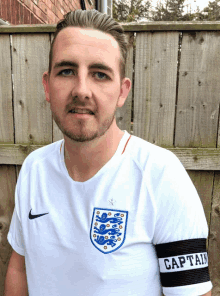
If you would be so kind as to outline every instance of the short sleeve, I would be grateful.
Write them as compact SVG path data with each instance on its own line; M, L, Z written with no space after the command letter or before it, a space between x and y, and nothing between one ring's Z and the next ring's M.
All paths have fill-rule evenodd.
M9 232L7 236L8 241L14 250L19 254L23 256L25 256L25 253L23 239L23 235L20 221L17 214L16 209L15 207L14 210L10 226Z
M159 263L161 283L164 295L169 296L196 296L205 294L212 289L212 284L210 280L208 268L208 255L206 249L206 242L208 235L208 227L203 207L199 196L192 182L185 169L175 155L170 153L168 156L167 163L155 186L155 196L157 212L153 243L154 243Z

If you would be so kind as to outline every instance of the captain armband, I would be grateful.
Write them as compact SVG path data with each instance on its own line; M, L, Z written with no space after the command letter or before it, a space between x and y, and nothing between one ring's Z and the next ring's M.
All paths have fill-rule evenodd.
M206 239L202 238L203 239L191 239L161 244L155 245L156 250L159 263L160 270L161 284L164 287L177 287L190 285L202 283L210 281L209 273L208 268L208 256L206 250Z

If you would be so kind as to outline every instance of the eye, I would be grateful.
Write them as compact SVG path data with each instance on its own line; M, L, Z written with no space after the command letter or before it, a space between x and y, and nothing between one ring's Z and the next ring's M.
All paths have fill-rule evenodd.
M70 76L73 72L73 70L71 69L65 69L61 71L57 74L59 75L64 76Z
M99 80L110 79L109 76L102 72L94 72L94 74L101 74L101 76L102 78L104 74L104 79L101 79ZM100 76L99 77L100 79Z

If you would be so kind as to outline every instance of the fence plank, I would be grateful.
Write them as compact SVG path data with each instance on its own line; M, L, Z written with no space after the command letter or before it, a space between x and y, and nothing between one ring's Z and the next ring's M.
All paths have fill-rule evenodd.
M1 272L0 281L0 295L3 295L4 285L4 281L9 261L11 255L12 249L7 240L7 236L14 208L14 194L16 182L15 166L0 165L0 189L1 187L0 194L0 268Z
M220 172L216 172L215 174L215 178L213 194L212 207L211 221L209 237L209 269L212 282L213 286L213 290L212 292L213 296L218 295L220 295L220 226L219 228L220 222Z
M208 225L210 225L211 208L212 196L213 180L214 172L212 171L193 171L195 170L189 171L190 170L187 171L190 177L196 188L202 202L206 217Z
M189 170L220 170L220 149L212 148L169 148L169 150L175 154L179 159L185 168ZM40 148L45 145L21 145L17 144L13 145L14 144L0 144L0 164L14 164L21 165L26 157L33 151Z
M53 118L52 122L53 132L52 130L53 136L53 140L51 141L55 142L59 140L63 139L63 134L59 128L58 127L55 121L54 120ZM50 43L52 43L54 36L54 35L52 32L50 35Z
M219 98L220 86L219 82L220 72L220 34L215 32L194 32L194 34L186 33L183 34L183 39L181 55L179 86L177 109L175 147L216 147L219 110Z
M135 78L134 95L134 135L142 138L152 143L165 147L173 147L173 142L175 109L176 90L177 68L178 45L179 39L179 32L165 32L163 33L137 33L136 42Z
M220 87L218 79L220 72L220 53L219 49L220 43L220 36L218 32L195 32L191 33L183 33L183 40L181 50L181 54L178 95L176 121L175 146L180 147L216 147L217 143L217 138L219 111L219 95ZM214 178L213 172L206 171L201 173L201 171L194 174L191 172L189 173L200 195L209 225L210 230L210 211L212 200L212 194ZM210 238L209 240L209 254L210 252ZM213 274L211 274L211 279L213 282Z
M168 31L220 31L220 21L200 21L202 22L194 21L188 22L172 21L166 22L168 21L147 22L144 21L139 23L135 22L124 23L122 22L120 23L126 32L157 31L163 31L161 32ZM17 33L17 34L28 33L46 33L55 32L56 24L38 24L34 25L9 25L11 26L6 25L0 26L0 34Z
M0 268L1 272L0 281L0 295L3 295L4 289L4 281L6 273L9 260L11 255L12 249L7 240L7 236L13 211L14 207L14 192L16 181L16 174L14 165L4 165L0 164L0 233ZM14 143L14 135L13 122L12 95L13 93L11 75L11 66L10 43L9 35L0 35L0 53L1 51L0 60L0 118L0 143Z
M0 82L0 143L14 143L13 117L12 102L12 90L11 69L10 46L10 42L9 35L0 35L0 77L1 77Z
M123 107L117 109L116 114L116 120L118 127L122 130L127 130L130 134L131 130L131 120L132 100L132 87L125 102L124 106L121 106ZM126 33L127 41L128 39L129 45L127 55L126 67L125 70L125 76L130 79L132 84L133 78L133 60L134 34L132 33Z
M42 73L47 70L48 64L48 56L50 43L49 42L49 34L34 35L30 34L22 35L13 35L13 41L12 60L14 75L14 93L15 123L15 139L16 143L47 144L52 142L52 120L50 108L45 99L42 81Z

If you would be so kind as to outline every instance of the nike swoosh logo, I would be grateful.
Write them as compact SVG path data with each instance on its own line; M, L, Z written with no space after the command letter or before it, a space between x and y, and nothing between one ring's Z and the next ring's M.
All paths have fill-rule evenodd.
M46 213L35 215L33 215L31 214L32 208L29 213L29 219L35 219L44 215L48 214L50 213Z

